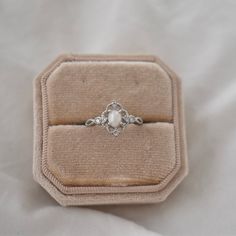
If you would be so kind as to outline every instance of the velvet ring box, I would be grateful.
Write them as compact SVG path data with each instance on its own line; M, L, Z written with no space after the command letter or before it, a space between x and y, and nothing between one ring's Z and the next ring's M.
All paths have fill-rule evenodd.
M34 85L34 152L33 171L35 180L42 186L62 205L122 204L127 203L149 203L163 201L183 179L187 173L187 162L184 123L181 96L180 81L174 73L155 56L138 56L126 55L122 56L88 55L61 55L36 78ZM112 100L120 102L129 113L143 118L144 123L140 126L131 124L117 137L113 136L100 126L86 127L85 123L87 119L98 116Z

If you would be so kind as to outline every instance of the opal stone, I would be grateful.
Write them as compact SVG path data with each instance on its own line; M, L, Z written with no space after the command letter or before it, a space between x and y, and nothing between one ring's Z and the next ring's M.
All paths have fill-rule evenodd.
M108 119L109 125L113 127L114 128L115 128L119 127L122 117L120 113L118 111L114 110L113 110L111 111L110 111L108 115Z

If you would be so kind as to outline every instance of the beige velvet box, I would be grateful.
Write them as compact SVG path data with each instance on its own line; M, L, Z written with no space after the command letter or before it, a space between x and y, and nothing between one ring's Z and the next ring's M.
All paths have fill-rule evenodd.
M120 56L90 55L61 55L36 78L34 85L34 149L33 172L35 180L43 187L62 205L124 204L129 203L149 203L163 201L183 179L187 173L187 161L183 111L181 95L180 81L174 73L155 56L140 56L124 55ZM113 99L119 102L133 115L142 117L144 123L140 126L131 124L117 137L113 136L100 126L86 127L85 123L87 119L97 117Z

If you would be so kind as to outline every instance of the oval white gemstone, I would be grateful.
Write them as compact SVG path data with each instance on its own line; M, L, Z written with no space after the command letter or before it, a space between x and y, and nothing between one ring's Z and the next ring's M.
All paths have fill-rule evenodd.
M113 110L111 111L110 111L108 115L108 119L109 125L110 125L115 128L117 128L120 124L122 118L120 113L118 111L114 110Z

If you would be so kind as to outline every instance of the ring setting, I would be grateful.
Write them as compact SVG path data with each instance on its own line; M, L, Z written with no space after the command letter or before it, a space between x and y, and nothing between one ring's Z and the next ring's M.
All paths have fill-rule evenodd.
M121 104L117 103L116 101L112 101L111 103L107 105L106 110L102 112L101 116L98 116L94 118L90 119L88 119L85 123L86 127L94 126L95 125L99 125L105 127L109 133L115 136L118 136L121 132L127 125L132 124L142 125L143 121L141 117L137 117L133 115L130 115L127 110L124 109Z

